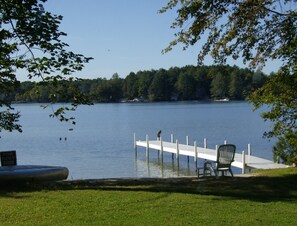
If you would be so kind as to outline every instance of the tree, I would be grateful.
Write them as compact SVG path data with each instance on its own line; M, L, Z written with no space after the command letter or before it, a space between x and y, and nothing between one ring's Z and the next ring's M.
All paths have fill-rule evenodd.
M212 78L211 87L211 97L215 99L220 99L228 97L229 87L229 79L226 68L221 66L217 67L213 67L209 72L208 76Z
M149 89L154 77L154 74L157 72L155 71L141 71L136 74L138 78L138 96L144 98L144 99L148 99L149 93Z
M180 99L185 100L194 100L196 96L195 97L196 91L196 84L194 76L191 74L187 74L183 72L179 75L179 76L176 84L178 93L179 93Z
M137 75L133 72L132 72L125 78L123 92L124 92L124 96L131 100L137 97L138 97L138 79Z
M286 11L286 7L295 6L296 0L286 0L282 1L276 0L269 1L265 0L257 0L259 1L247 0L238 1L230 0L215 0L211 1L189 0L171 0L160 12L162 13L177 6L180 1L182 6L177 10L178 15L172 25L174 29L181 28L176 34L177 38L171 42L164 52L170 51L172 47L180 43L184 45L184 49L199 42L204 42L202 34L208 36L198 56L198 63L202 64L205 57L209 54L214 58L215 62L221 64L226 62L227 57L231 56L234 59L243 58L244 62L249 62L252 66L263 65L267 59L280 59L285 61L296 70L296 60L297 56L296 45L296 20L297 14L296 9L288 8Z
M171 91L173 88L174 87L170 87L170 82L168 77L164 69L161 69L156 72L156 73L149 88L149 100L152 101L169 101L171 96Z
M235 69L230 75L229 93L230 98L240 100L244 99L244 95L243 97L244 91L244 75L241 70L238 69L240 68L235 68Z
M218 72L213 78L212 82L211 83L211 97L214 99L222 99L228 97L228 81L226 80L226 76L220 72Z
M297 162L297 158L295 148L289 141L290 140L285 137L280 137L278 141L274 147L273 148L274 161L278 162L281 160L286 163L292 164ZM296 134L291 134L294 136L296 136ZM296 137L295 138L296 140Z
M123 97L122 86L123 88L123 78L122 80L116 72L109 81L111 88L111 100L109 101L115 102L119 102Z
M163 52L171 51L172 47L179 43L183 44L185 49L198 43L203 45L198 55L198 64L202 64L205 57L210 54L214 59L215 63L220 64L225 63L227 58L231 57L236 60L240 58L247 63L253 68L264 66L267 60L279 60L284 63L280 71L266 81L265 85L258 89L251 95L250 100L257 109L264 105L268 105L270 110L262 115L263 119L272 121L274 124L272 131L265 133L265 136L282 138L286 139L290 145L290 148L294 147L294 155L297 156L297 128L296 117L297 113L296 88L291 84L296 84L297 76L297 13L296 0L256 0L242 0L238 1L230 0L215 0L211 1L193 0L170 0L166 7L160 10L161 13L178 6L178 15L172 25L173 28L178 29L175 38ZM207 37L205 41L202 38Z
M16 91L20 85L17 75L20 73L25 73L29 79L38 78L41 80L40 85L47 87L54 87L58 85L59 81L73 81L74 79L68 76L75 72L83 69L85 63L88 63L91 59L80 54L76 54L67 50L68 44L60 40L66 34L58 29L63 16L54 15L44 9L43 4L47 0L0 0L0 88L1 92L0 107L4 108L0 115L0 130L9 130L7 131L17 130L21 132L21 125L17 124L21 113L14 111L10 100L5 98L11 93ZM67 121L71 120L74 124L73 118L69 118L65 116L65 110L75 110L78 104L89 103L87 99L75 89L72 94L72 107L68 108L59 108L55 110L51 116L57 117L62 121ZM49 91L48 98L54 103L56 100L56 93Z
M196 95L198 99L209 99L210 95L210 88L211 80L209 76L208 75L208 67L204 66L196 67L195 78L197 85Z
M258 108L266 104L270 106L270 111L262 113L262 117L266 120L271 120L274 124L273 129L270 131L265 133L265 137L276 137L280 138L279 142L283 144L288 144L288 150L290 150L291 155L297 156L297 98L297 89L296 91L297 83L297 76L296 72L293 74L283 69L274 75L270 76L264 86L255 91L251 96L251 99L256 107ZM291 157L289 158L281 158L284 160L288 160L292 159Z

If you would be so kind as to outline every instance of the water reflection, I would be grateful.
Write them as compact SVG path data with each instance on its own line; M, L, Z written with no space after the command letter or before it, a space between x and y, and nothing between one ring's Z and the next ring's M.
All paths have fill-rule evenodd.
M173 159L170 155L168 158L163 158L159 157L146 159L141 158L139 159L135 158L135 170L137 175L135 176L140 177L164 177L164 178L168 177L191 176L196 176L196 164L193 159L193 158L188 161L187 161L186 157L179 161L174 157Z

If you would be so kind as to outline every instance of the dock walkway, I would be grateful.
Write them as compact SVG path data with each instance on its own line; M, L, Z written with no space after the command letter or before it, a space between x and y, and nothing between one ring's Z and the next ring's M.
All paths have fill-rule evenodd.
M207 148L206 139L204 142L204 147L198 147L195 141L193 146L186 144L179 144L177 140L174 142L168 142L162 141L162 137L160 140L149 140L147 135L146 140L142 141L136 141L134 134L134 147L136 152L138 147L142 147L146 148L146 157L149 158L149 149L154 149L159 151L161 157L163 157L163 152L175 154L177 160L179 160L179 156L182 155L190 157L193 157L196 164L198 158L207 160L216 161L216 155L217 151L214 149ZM246 173L246 169L268 169L283 168L287 168L287 165L275 163L272 161L262 158L251 155L251 151L249 149L247 155L244 150L240 153L236 153L234 159L232 166L242 169L242 174Z

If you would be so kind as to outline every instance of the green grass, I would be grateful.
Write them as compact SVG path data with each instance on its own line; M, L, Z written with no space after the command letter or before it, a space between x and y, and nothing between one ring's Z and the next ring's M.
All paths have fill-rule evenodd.
M0 225L297 225L296 211L297 203L297 168L278 170L258 171L254 177L211 179L183 178L170 180L164 179L151 179L141 180L137 179L109 180L99 180L67 182L43 185L1 185L0 194Z

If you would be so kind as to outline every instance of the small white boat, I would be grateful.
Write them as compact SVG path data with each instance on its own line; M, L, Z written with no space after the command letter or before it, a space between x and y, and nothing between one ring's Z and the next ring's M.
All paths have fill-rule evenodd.
M67 179L69 172L68 168L59 166L54 166L32 165L16 165L14 166L4 166L0 167L0 182L4 181L19 182L37 182L54 181L63 180Z
M225 98L223 99L218 99L214 101L221 102L227 102L231 100L229 98Z

